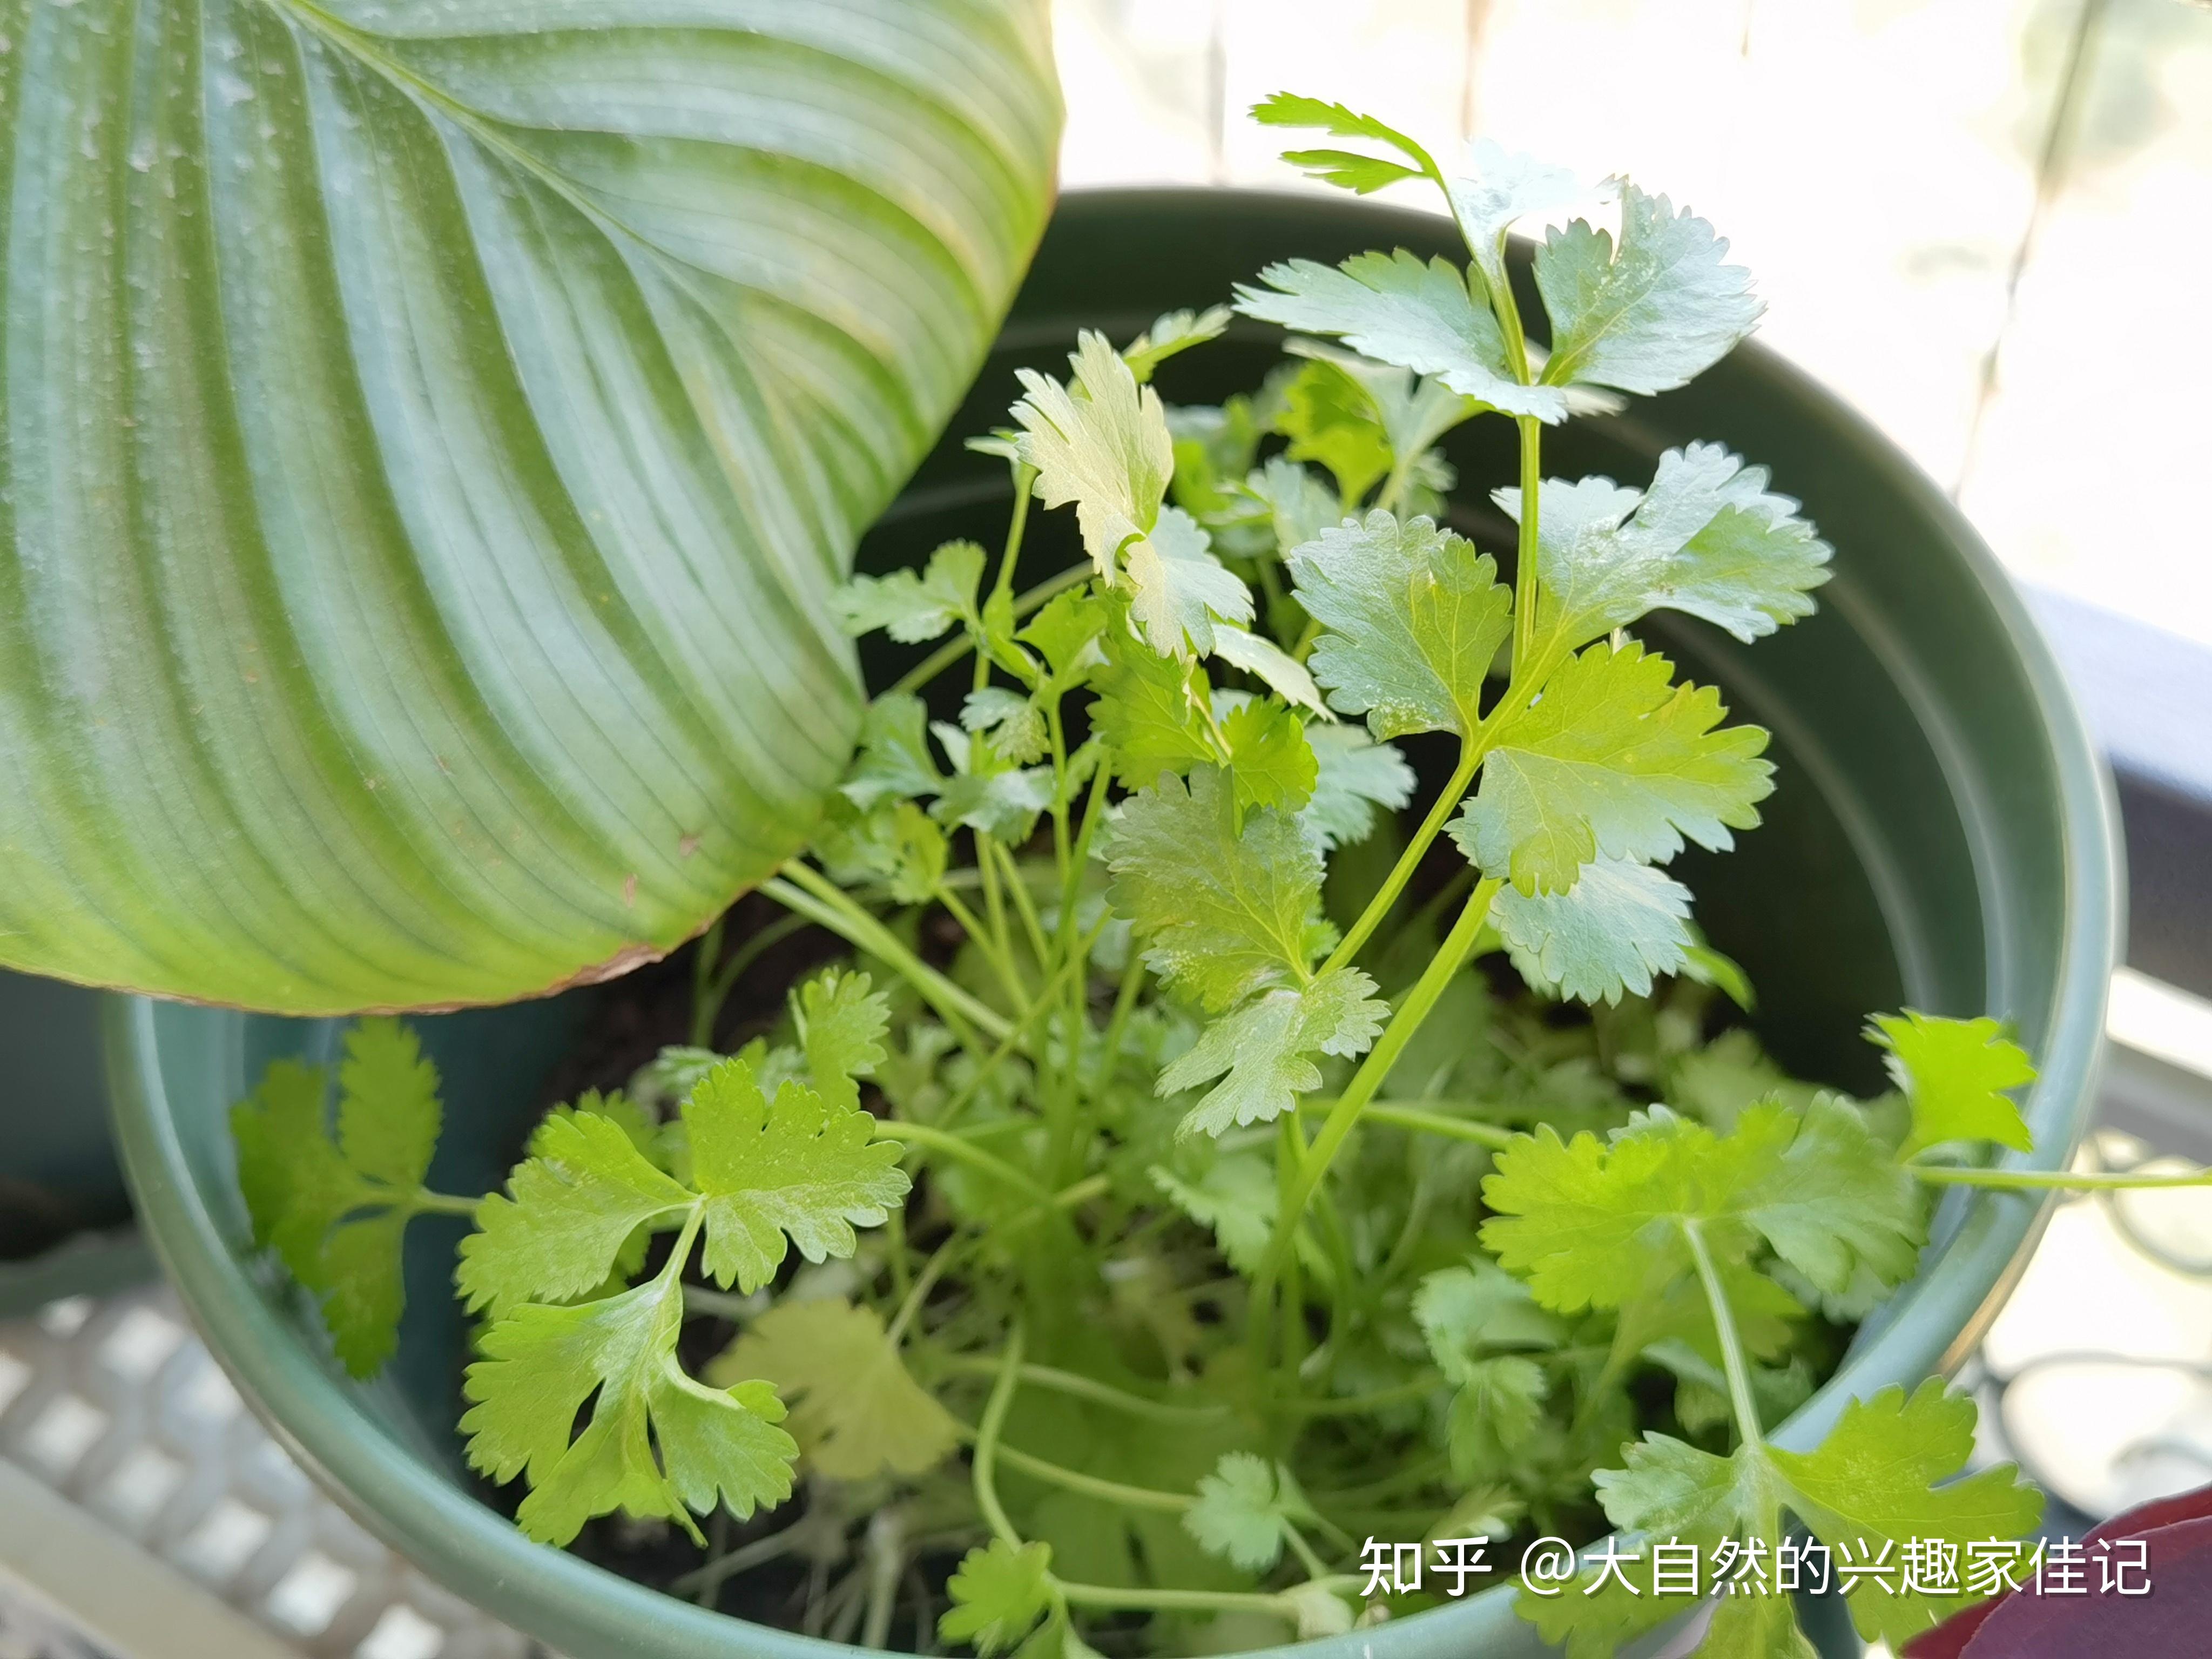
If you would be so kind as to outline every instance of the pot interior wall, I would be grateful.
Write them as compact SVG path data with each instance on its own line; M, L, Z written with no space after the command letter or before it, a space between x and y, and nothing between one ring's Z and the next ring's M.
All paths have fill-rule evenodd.
M0 970L0 1056L3 1056L8 1091L0 1101L0 1262L27 1260L76 1233L112 1228L129 1218L131 1205L109 1133L100 1038L101 993L53 980Z

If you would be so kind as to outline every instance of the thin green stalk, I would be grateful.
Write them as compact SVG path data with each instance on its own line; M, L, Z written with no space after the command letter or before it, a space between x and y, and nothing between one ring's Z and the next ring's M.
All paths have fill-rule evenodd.
M1717 1268L1697 1220L1686 1218L1680 1224L1708 1300L1720 1346L1732 1405L1741 1444L1763 1445L1763 1432L1751 1389L1748 1366L1738 1330L1718 1276Z
M1407 845L1386 879L1323 964L1323 973L1347 965L1394 908L1421 861L1467 792L1482 760L1483 749L1471 739L1462 744L1459 762L1422 823Z
M1231 1411L1227 1405L1181 1406L1154 1401L1080 1374L1037 1364L1024 1364L1020 1369L1020 1381L1143 1419L1179 1427L1218 1421ZM996 1376L1002 1361L987 1357L954 1356L939 1362L941 1370L957 1374Z
M1042 926L1042 919L1011 852L994 838L990 843L990 850L998 858L1006 892L1012 897L1012 907L1040 965L1051 963L1054 952Z
M1268 1346L1273 1291L1283 1273L1304 1207L1368 1104L1448 985L1472 952L1500 883L1486 877L1475 889L1454 927L1335 1104L1303 1161L1295 1182L1278 1215L1268 1249L1254 1279L1249 1325L1255 1357L1263 1359Z
M693 983L693 1045L705 1046L711 1034L711 1018L702 1018L702 1010L708 1006L708 995L720 956L726 917L717 917L701 938L694 962ZM708 1027L708 1036L699 1035L702 1024Z
M962 1237L957 1233L944 1241L933 1253L902 1300L885 1333L885 1345L894 1351L900 1346L907 1331L926 1302L930 1289L953 1261Z
M896 1119L878 1119L875 1133L946 1157L1018 1188L1048 1205L1054 1196L1050 1190L1017 1166L985 1151L959 1135L936 1127Z
M1013 1029L1009 1021L921 961L876 918L855 904L840 890L801 861L791 860L782 866L782 875L763 883L759 891L884 962L904 978L937 1010L965 1047L976 1048L975 1031L1001 1040Z
M1142 952L1133 939L1106 1031L1102 1056L1101 1073L1094 1086L1094 1097L1111 1085L1127 1027L1146 972Z
M1526 416L1516 417L1520 442L1520 509L1516 546L1514 664L1516 671L1534 655L1538 605L1538 530L1540 475L1540 422Z
M412 1212L473 1217L482 1202L482 1199L473 1199L418 1188L409 1200L393 1207L404 1209Z
M760 927L715 970L696 981L692 1041L696 1047L709 1047L721 1009L738 981L765 952L805 925L807 918L787 914ZM701 966L707 966L720 939L720 922L702 944Z
M974 1098L1054 1003L1054 994L1060 980L1080 970L1082 955L1062 963L1036 997L1031 1000L994 1049L983 1058L963 1086L939 1116L939 1127L949 1128ZM1098 929L1095 929L1090 939L1095 940ZM1103 929L1106 917L1098 925Z
M1435 1111L1395 1103L1378 1101L1370 1103L1360 1115L1365 1121L1474 1143L1493 1150L1505 1150L1517 1137L1516 1132L1491 1124L1455 1117ZM1300 1102L1301 1112L1322 1110L1335 1103L1327 1098L1310 1098Z
M1023 1362L1025 1340L1023 1324L1018 1318L1010 1330L999 1374L987 1402L977 1431L971 1459L972 1483L978 1506L995 1536L1012 1548L1019 1549L1024 1542L1003 1508L995 1486L995 1466L1005 1423L1018 1385Z
M975 647L973 638L963 629L894 683L887 695L909 694L916 691L966 656ZM1036 585L1013 599L1012 613L1017 620L1034 613L1060 593L1079 585L1093 574L1092 566L1085 560Z
M758 1316L769 1305L763 1295L742 1296L696 1285L686 1284L683 1288L686 1312L696 1316L718 1317L739 1325Z
M1067 1468L1001 1443L996 1449L997 1458L1006 1467L1053 1486L1129 1509L1179 1514L1188 1510L1197 1500L1194 1495L1133 1486Z
M1024 463L1015 464L1015 496L993 592L994 601L1011 596L1012 577L1020 556L1036 471ZM973 686L977 690L988 684L990 663L986 654L979 651L974 670Z
M992 933L951 890L940 886L935 896L981 953L995 975L1012 1006L1020 1008L1028 1000L1011 960L1002 951Z
M2128 1172L2067 1172L1908 1165L1908 1173L1928 1183L2000 1189L2121 1190L2154 1190L2212 1186L2212 1167L2179 1174L2163 1175Z
M1408 1382L1360 1395L1316 1399L1286 1399L1276 1402L1277 1408L1288 1413L1304 1417L1358 1415L1428 1400L1446 1382L1440 1373L1431 1373Z

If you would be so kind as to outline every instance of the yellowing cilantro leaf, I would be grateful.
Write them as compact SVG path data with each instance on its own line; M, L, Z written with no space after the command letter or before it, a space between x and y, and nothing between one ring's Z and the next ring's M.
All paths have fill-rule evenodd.
M1164 775L1125 803L1107 858L1115 878L1109 901L1148 945L1146 960L1171 988L1218 1013L1268 985L1302 980L1309 958L1307 923L1318 900L1322 866L1288 815L1262 808L1248 811L1239 830L1232 785L1224 771L1203 766L1192 771L1188 788L1174 775Z
M1376 986L1356 968L1328 971L1304 987L1271 989L1209 1024L1192 1048L1162 1072L1156 1087L1163 1097L1195 1088L1218 1076L1222 1079L1185 1116L1179 1133L1220 1135L1233 1127L1271 1120L1296 1107L1296 1095L1317 1090L1324 1080L1310 1056L1317 1053L1351 1057L1364 1052L1379 1036L1390 1010L1373 996Z
M2042 1498L2008 1464L1960 1479L1972 1451L1975 1407L1969 1398L1948 1395L1942 1380L1930 1378L1909 1395L1895 1386L1847 1405L1825 1442L1810 1455L1771 1449L1767 1454L1785 1485L1784 1502L1821 1540L1856 1562L1884 1556L1900 1567L1911 1540L1948 1543L1962 1562L1972 1542L2018 1539L2033 1530L2041 1516ZM1887 1580L1861 1576L1847 1592L1854 1623L1866 1639L1886 1641L1894 1650L1979 1598L1903 1591L1901 1573Z
M513 1171L506 1194L489 1194L477 1207L477 1231L462 1240L456 1283L471 1312L489 1309L495 1318L526 1303L565 1301L596 1289L608 1279L628 1239L639 1228L679 1219L694 1205L694 1194L643 1155L617 1120L592 1111L550 1115L533 1135L530 1155Z
M1241 624L1252 619L1253 605L1249 589L1212 554L1205 530L1181 507L1162 507L1149 533L1129 543L1123 558L1132 588L1128 616L1156 652L1179 658L1210 653L1215 648L1214 621Z
M1202 669L1155 652L1142 642L1116 629L1103 639L1108 665L1094 678L1100 696L1090 708L1094 729L1105 738L1118 777L1127 786L1140 788L1155 781L1164 771L1183 774L1200 764L1227 763L1227 758L1206 717L1212 696Z
M1219 724L1229 744L1233 777L1240 805L1273 807L1295 812L1310 800L1317 775L1317 764L1299 719L1281 705L1251 697L1231 708Z
M1028 696L1003 686L991 685L972 691L963 702L960 724L967 732L986 734L996 756L1012 765L1023 766L1041 759L1048 744L1044 713Z
M1562 1312L1620 1306L1632 1297L1655 1295L1690 1265L1684 1227L1697 1224L1722 1260L1740 1260L1757 1233L1787 1262L1824 1290L1842 1291L1863 1268L1893 1284L1911 1272L1923 1238L1923 1206L1914 1182L1893 1166L1853 1107L1822 1096L1801 1108L1765 1101L1747 1109L1726 1137L1660 1108L1639 1115L1607 1143L1585 1132L1565 1143L1547 1125L1499 1153L1482 1190L1493 1215L1482 1227L1482 1241L1506 1269L1526 1278L1539 1303Z
M974 542L956 539L934 550L923 572L901 568L880 577L858 576L832 593L832 606L848 632L857 636L882 628L896 641L915 644L933 639L963 622L980 629L977 595L986 562L985 551Z
M1323 710L1319 691L1307 669L1288 653L1263 636L1224 624L1214 628L1213 653L1232 666L1255 675L1288 702L1322 714Z
M944 780L930 754L927 734L927 710L920 698L908 694L886 694L870 703L863 717L860 749L841 793L863 811L889 800L930 796L943 787Z
M1026 369L1016 371L1027 395L1012 411L1022 429L1022 456L1038 473L1037 492L1048 508L1074 503L1085 546L1101 577L1111 583L1116 577L1116 556L1126 544L1152 531L1173 469L1173 452L1164 407L1154 390L1139 386L1129 366L1101 334L1085 330L1072 359L1073 387Z
M2010 1041L2002 1024L1986 1018L1961 1020L1930 1016L1908 1010L1899 1015L1874 1017L1869 1037L1887 1050L1889 1073L1909 1102L1912 1127L1898 1156L1905 1160L1930 1147L1954 1141L1991 1141L2023 1152L2033 1150L2033 1138L2017 1108L2004 1091L2032 1083L2037 1072L2024 1050Z
M1655 975L1680 971L1692 940L1688 922L1690 891L1658 869L1632 861L1602 858L1584 866L1567 892L1527 895L1510 886L1501 889L1494 900L1492 918L1520 971L1529 983L1587 1003L1617 1003L1625 992L1641 996L1650 994Z
M1017 1548L996 1538L988 1546L969 1550L946 1585L952 1604L939 1619L938 1634L943 1640L970 1643L980 1655L989 1656L1012 1646L1043 1617L1048 1605L1051 1549L1045 1544L1032 1541Z
M1375 743L1365 729L1357 725L1330 724L1309 726L1305 735L1316 763L1316 776L1310 799L1299 815L1300 831L1322 854L1364 840L1375 828L1379 811L1395 812L1410 800L1414 783L1413 770L1393 744Z
M1763 307L1749 292L1749 272L1723 262L1729 245L1706 222L1685 210L1677 216L1665 196L1649 197L1631 183L1622 190L1620 242L1616 252L1611 234L1578 220L1563 230L1552 230L1534 256L1534 276L1553 325L1552 350L1543 374L1547 384L1591 383L1632 393L1651 394L1684 385L1732 349L1753 326Z
M610 1297L568 1307L525 1304L489 1325L480 1339L481 1358L468 1367L463 1393L472 1404L460 1421L471 1466L501 1482L526 1474L532 1488L517 1511L517 1522L534 1540L565 1545L590 1517L619 1509L636 1516L674 1519L703 1545L690 1510L710 1511L726 1504L740 1518L789 1497L795 1442L776 1425L785 1414L771 1388L757 1382L726 1391L705 1388L681 1372L674 1350L682 1317L682 1291L674 1273L664 1273L646 1284ZM577 1413L588 1398L594 1402L582 1433L573 1433Z
M750 1322L735 1343L706 1368L707 1381L726 1386L757 1378L770 1382L791 1410L787 1426L811 1468L833 1480L869 1480L885 1471L908 1477L927 1472L952 1453L958 1443L957 1425L943 1407L913 1379L874 1310L839 1300L782 1302Z
M1262 125L1318 129L1334 137L1364 139L1384 143L1406 158L1405 163L1340 149L1317 149L1285 152L1283 159L1324 181L1364 194L1408 177L1437 176L1437 169L1426 150L1413 139L1371 116L1354 112L1343 105L1279 91L1250 108L1251 119Z
M406 1224L420 1210L422 1188L441 1123L438 1076L411 1030L393 1018L359 1020L346 1034L334 1139L328 1123L325 1073L288 1060L272 1061L256 1091L230 1113L240 1183L258 1244L275 1249L298 1283L317 1294L337 1357L356 1377L373 1376L396 1349L404 1298L402 1249Z
M1246 1451L1224 1453L1213 1472L1198 1481L1197 1502L1183 1514L1183 1527L1202 1547L1249 1573L1263 1573L1275 1566L1297 1521L1312 1513L1289 1468Z
M1334 267L1301 258L1267 265L1258 275L1266 288L1237 284L1237 309L1247 316L1304 333L1338 337L1364 356L1436 379L1449 388L1502 411L1557 422L1568 414L1567 396L1556 386L1522 386L1508 368L1504 337L1480 294L1471 294L1461 270L1440 257L1425 263L1402 249L1394 253L1364 252Z
M1494 562L1462 538L1419 517L1403 521L1379 510L1358 521L1326 531L1290 558L1297 599L1323 629L1309 664L1335 710L1365 716L1376 738L1388 738L1433 729L1469 734L1480 721L1483 682L1510 628L1511 592L1497 580Z
M1826 581L1831 549L1796 513L1797 501L1767 491L1767 469L1749 466L1718 444L1695 443L1662 454L1650 491L1640 495L1603 478L1543 482L1540 493L1538 569L1544 586L1539 633L1566 646L1578 646L1661 608L1697 616L1748 642L1814 611L1810 590ZM1521 492L1510 489L1494 492L1500 508L1518 520Z
M1139 385L1150 380L1159 363L1181 352L1217 338L1224 332L1232 315L1227 307L1217 305L1199 312L1186 308L1164 313L1120 354Z
M742 1060L730 1060L715 1068L697 1086L682 1110L691 1158L691 1178L705 1214L704 1271L718 1283L749 1292L770 1280L786 1256L786 1238L810 1261L850 1255L856 1246L854 1226L880 1224L909 1189L898 1142L875 1139L873 1117L855 1108L834 1105L812 1089L786 1080L770 1103Z
M890 1026L890 1006L884 994L873 991L868 975L831 967L801 984L792 1001L795 1028L815 1088L833 1108L852 1109L860 1103L855 1079L871 1076L886 1056L881 1041Z
M1563 891L1597 855L1658 864L1674 857L1686 838L1712 850L1732 847L1731 830L1753 828L1760 821L1754 805L1772 792L1771 764L1760 758L1768 734L1756 726L1717 726L1726 711L1712 689L1671 684L1671 663L1632 642L1617 649L1601 642L1572 659L1547 682L1539 701L1503 724L1483 767L1479 791L1449 828L1470 861L1528 893Z

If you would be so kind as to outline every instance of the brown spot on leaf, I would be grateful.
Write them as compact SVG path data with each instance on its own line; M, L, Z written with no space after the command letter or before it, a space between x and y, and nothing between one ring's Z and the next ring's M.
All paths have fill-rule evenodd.
M687 833L679 839L678 846L679 854L687 859L694 855L701 844L701 836L696 833Z
M635 908L640 884L639 877L635 872L626 877L623 887L623 902L626 908Z

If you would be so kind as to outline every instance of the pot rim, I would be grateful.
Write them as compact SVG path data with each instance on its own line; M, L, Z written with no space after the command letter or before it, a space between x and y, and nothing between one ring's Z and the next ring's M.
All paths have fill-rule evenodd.
M311 1353L246 1271L192 1178L161 1078L152 999L114 996L104 1015L116 1133L145 1231L217 1359L281 1443L365 1527L459 1595L556 1647L581 1646L581 1659L649 1650L661 1659L847 1659L867 1650L708 1611L523 1535L508 1520L416 1456L350 1397L319 1354ZM2121 866L2114 786L2051 650L2002 568L1948 497L1863 415L1777 354L1751 339L1735 349L1738 371L1766 384L1896 487L1903 510L1924 516L1952 547L2010 645L2031 690L2058 792L2067 884L2042 1071L2024 1107L2039 1150L2001 1158L2003 1166L2055 1170L2068 1164L2087 1123L2101 1064L2106 986L2122 949ZM1960 1194L1956 1224L1855 1342L1838 1372L1769 1437L1786 1449L1810 1449L1853 1397L1954 1370L1972 1350L2011 1287L2057 1195L1993 1192ZM1533 1644L1534 1633L1512 1613L1510 1578L1465 1600L1348 1636L1246 1652L1259 1659L1464 1659L1470 1640L1517 1627ZM1106 216L1228 195L1301 213L1361 218L1377 228L1443 216L1282 190L1164 186L1066 191L1061 201Z

